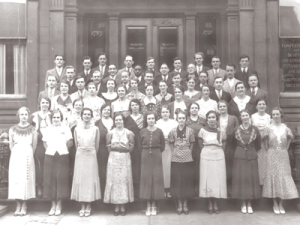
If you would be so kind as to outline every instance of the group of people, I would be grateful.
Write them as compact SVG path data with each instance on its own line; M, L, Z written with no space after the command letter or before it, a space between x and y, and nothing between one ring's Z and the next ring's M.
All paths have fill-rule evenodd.
M277 107L270 110L271 115L267 114L267 92L260 88L257 73L248 68L250 58L243 54L240 59L240 68L228 63L225 71L220 68L221 62L218 56L212 57L212 70L202 64L205 55L200 52L195 54L195 64L188 64L187 72L183 71L181 59L176 57L174 61L174 71L170 72L167 64L161 64L160 73L154 71L156 61L151 57L147 58L145 73L140 65L132 67L134 63L131 56L126 56L124 63L126 67L118 71L115 64L106 65L106 54L99 55L99 66L92 69L91 57L84 57L83 62L84 71L75 77L75 69L71 65L63 68L64 60L63 55L56 55L54 60L56 67L46 73L46 89L38 95L39 109L31 115L28 108L22 106L18 112L20 122L9 129L9 138L11 153L9 168L9 199L16 199L17 204L14 216L21 216L27 213L27 200L33 198L43 198L51 200L50 216L62 214L62 200L67 199L75 200L82 205L78 216L91 216L91 203L101 199L104 203L115 204L114 215L126 215L125 205L138 199L146 201L146 216L158 214L157 201L166 198L174 197L177 215L189 213L188 200L197 197L208 199L208 213L219 213L218 199L235 198L241 200L241 213L253 213L251 201L262 197L273 198L273 210L275 214L285 214L283 200L299 197L291 172L288 150L293 136L291 130L280 121L284 116L282 110Z

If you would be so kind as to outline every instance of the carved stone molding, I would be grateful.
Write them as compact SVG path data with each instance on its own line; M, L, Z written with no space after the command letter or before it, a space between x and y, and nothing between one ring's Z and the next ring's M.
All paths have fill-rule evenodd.
M240 4L239 5L241 10L254 10L254 0L240 0Z
M167 19L153 19L153 25L156 26L182 26L183 24L183 23L182 19L178 18L169 18Z

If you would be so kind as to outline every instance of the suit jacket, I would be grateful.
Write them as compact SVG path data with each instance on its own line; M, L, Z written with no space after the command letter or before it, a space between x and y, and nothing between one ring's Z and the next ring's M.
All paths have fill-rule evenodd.
M106 65L105 65L104 73L102 77L103 78L107 77L108 75L109 77L108 68L110 66ZM91 78L93 73L95 71L100 71L99 64L98 66L93 68L90 73L91 73Z
M238 106L234 100L233 98L228 105L228 114L235 116L239 121L240 125L242 122L240 116L240 111L238 107ZM252 97L246 105L245 109L250 113L250 118L252 114L256 112L255 107L255 102L254 104Z
M255 96L252 96L251 89L249 89L246 91L246 95L250 96L252 99L255 105L256 105L257 101L257 100L262 99L264 99L266 102L268 99L268 92L259 88L258 88Z
M156 76L154 80L154 84L158 86L159 86L159 83L162 79L162 75L160 74ZM172 84L172 77L169 73L168 75L167 82L166 81L168 87L169 86Z
M115 75L115 81L117 85L117 86L121 84L122 83L121 76ZM104 77L106 78L102 79L102 85L103 83L106 89L106 83L110 78L110 76L107 76L109 77Z
M59 75L56 69L56 67L52 69L51 69L46 72L45 83L45 88L47 88L47 80L49 75L54 75L57 81L58 86L57 84L58 87L59 85L61 80L65 77L64 72L65 74L65 68L62 69L62 71L61 75Z
M247 73L244 75L242 72L241 68L239 68L241 67L237 68L237 70L235 74L235 78L243 82L244 82L246 89L249 89L248 78L251 73L253 73L253 70L252 69L248 67Z
M196 64L196 69L195 73L197 74L197 77L199 77L199 74L203 71L208 72L206 71L210 70L210 68L205 66L202 66L202 70L201 71L200 70L198 74L197 70L197 66Z
M211 69L207 71L208 75L208 83L209 85L213 85L214 83L214 81L215 77L220 76L218 77L223 77L224 81L227 77L226 71L220 68L218 74L214 74L214 71L215 70Z
M236 96L236 94L235 87L236 83L240 82L240 80L237 80L235 77L234 79L234 83L232 87L230 87L228 80L228 79L225 80L223 86L223 90L229 93L230 93L232 98Z
M232 99L231 95L227 92L223 90L222 89L222 93L221 100L227 101L225 102L229 103ZM209 97L217 102L219 102L220 100L218 96L217 95L216 90L213 90L210 94L210 96Z
M187 78L188 74L189 73L181 69L180 75L182 80L185 80ZM174 70L168 74L172 76L170 77L173 77L175 73L178 73L176 72Z
M120 78L117 78L121 80L121 75L123 71L126 71L126 68L123 68L119 70L118 69L117 76L118 77ZM135 77L135 73L133 68L132 67L129 79L133 79Z
M75 83L75 81L73 81L71 85L69 81L70 87L68 93L70 95L76 92L78 89Z
M44 89L46 90L40 92L38 98L38 102L40 102L42 98L49 98L48 92L48 88ZM56 89L54 91L54 96L53 97L60 94L60 91Z
M87 84L91 81L93 73L93 72L91 69L90 71L86 76L83 70L82 72L81 72L76 75L79 76L84 77L85 83Z

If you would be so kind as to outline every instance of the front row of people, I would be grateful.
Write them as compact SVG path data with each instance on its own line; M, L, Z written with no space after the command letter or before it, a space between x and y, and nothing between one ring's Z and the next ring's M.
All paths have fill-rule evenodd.
M274 214L284 214L283 200L297 198L299 195L291 175L288 150L293 135L288 127L281 123L282 113L281 109L275 107L271 112L273 123L265 126L271 119L265 117L266 101L262 100L257 103L258 113L251 116L247 109L240 112L242 123L239 125L236 117L227 114L227 103L223 101L218 102L219 114L214 111L207 111L205 125L198 115L199 105L193 102L189 107L188 115L180 109L176 110L176 121L170 118L171 111L167 105L162 106L161 119L157 121L157 115L152 111L140 115L142 108L140 101L136 99L130 100L130 115L125 118L122 114L115 114L113 121L110 117L111 106L104 104L100 110L102 118L92 123L93 110L84 107L81 100L72 102L81 114L81 119L77 117L71 130L62 123L63 115L61 111L54 110L49 114L50 101L41 99L41 110L33 115L32 126L29 122L29 110L25 107L20 108L18 112L20 122L9 130L9 137L11 153L9 168L9 199L16 199L17 205L14 216L25 215L27 211L26 200L36 197L36 187L43 186L43 197L52 201L49 215L60 215L62 211L62 200L70 198L81 203L80 216L91 216L91 202L101 199L106 203L115 204L114 215L126 215L125 204L139 198L147 201L146 216L157 215L157 200L172 196L176 199L176 209L178 214L189 214L188 199L196 196L208 199L208 213L219 213L218 200L227 198L229 192L232 198L241 199L241 213L253 213L251 201L261 197L272 198ZM73 178L71 189L68 181L71 173ZM44 160L33 160L37 155ZM44 147L44 156L40 151ZM262 194L260 184L263 185ZM74 154L74 162L71 161Z

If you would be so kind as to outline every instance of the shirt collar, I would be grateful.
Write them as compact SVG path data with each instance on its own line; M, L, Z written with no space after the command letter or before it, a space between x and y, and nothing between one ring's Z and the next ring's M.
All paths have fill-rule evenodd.
M148 105L150 103L156 104L157 102L155 98L156 97L152 97L149 101L148 97L145 97L144 100L145 105Z

